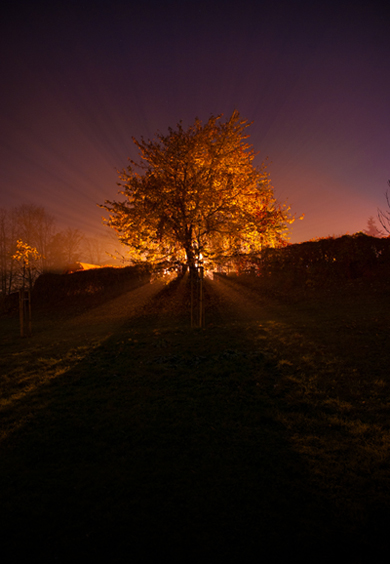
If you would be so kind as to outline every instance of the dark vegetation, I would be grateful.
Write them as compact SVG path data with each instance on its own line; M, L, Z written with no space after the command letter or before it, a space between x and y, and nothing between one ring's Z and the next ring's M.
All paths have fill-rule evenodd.
M32 293L32 300L34 307L40 311L56 308L70 312L77 310L84 310L101 304L150 281L151 277L151 270L146 266L130 266L122 268L106 267L87 270L82 270L65 274L45 273L40 275L36 281ZM9 314L17 311L19 305L18 292L7 295L0 296L0 313Z
M3 315L0 319L1 352L0 531L3 552L44 562L101 559L124 562L167 556L176 561L252 559L274 562L294 556L305 562L328 561L334 554L348 562L380 561L389 548L390 492L389 452L390 448L390 382L389 373L390 327L388 262L381 260L341 277L339 267L325 280L320 274L294 278L289 271L271 270L264 276L219 277L206 283L206 330L189 329L189 288L187 278L141 286L138 276L126 293L98 291L86 311L67 306L78 294L60 281L52 292L46 278L35 296L44 295L51 308L41 305L33 312L33 337L19 339L17 315ZM87 295L90 287L86 277L79 285ZM79 273L92 278L98 271ZM315 246L303 244L304 251Z
M286 296L287 300L301 301L308 298L312 292L331 295L336 290L347 290L352 284L355 290L361 286L374 292L389 290L390 272L390 238L378 238L359 233L335 238L331 237L278 248L265 248L260 256L249 261L243 261L239 266L242 281L255 286L268 294L282 298Z
M46 305L55 306L61 303L64 306L71 307L78 303L86 307L99 304L106 300L114 298L141 285L148 283L151 277L151 271L145 266L129 266L122 268L107 267L73 272L69 274L56 274L48 273L40 275L34 286L32 298L38 306Z

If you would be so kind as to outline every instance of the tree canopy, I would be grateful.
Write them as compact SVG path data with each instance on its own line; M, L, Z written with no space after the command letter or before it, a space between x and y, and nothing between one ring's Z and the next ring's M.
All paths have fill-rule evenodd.
M175 129L169 128L167 135L158 134L154 140L133 140L139 151L141 159L137 162L129 159L130 164L125 170L118 171L120 192L126 198L121 201L106 201L101 207L110 213L106 223L116 231L121 242L130 247L133 259L153 262L176 261L193 266L201 255L206 262L220 263L238 255L256 253L266 246L278 246L286 240L288 224L294 220L287 207L277 202L264 163L259 167L254 166L253 161L256 154L247 141L246 129L250 124L235 111L227 121L222 122L222 116L212 117L204 124L198 119L186 130L180 121Z

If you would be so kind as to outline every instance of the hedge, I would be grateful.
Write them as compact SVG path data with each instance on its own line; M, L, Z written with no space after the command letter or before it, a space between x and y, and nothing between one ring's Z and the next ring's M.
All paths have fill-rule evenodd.
M340 282L365 277L375 276L380 272L388 271L390 264L390 237L384 238L376 238L360 233L352 235L347 235L337 238L332 237L290 245L278 248L266 248L257 256L242 262L242 269L256 274L265 280L283 281L284 284L293 285L323 285L329 282Z
M57 301L61 299L85 299L92 296L99 296L107 294L117 295L150 281L150 273L145 267L133 266L120 268L108 267L73 272L68 274L61 274L45 273L39 276L35 283L33 290L33 296L35 301Z

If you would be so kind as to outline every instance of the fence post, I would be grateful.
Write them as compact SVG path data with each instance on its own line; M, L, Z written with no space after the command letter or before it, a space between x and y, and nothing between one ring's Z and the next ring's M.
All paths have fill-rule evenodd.
M204 267L200 265L199 270L199 322L199 328L203 327L204 323L204 314L203 307L204 309L203 288L203 281Z
M21 290L19 290L19 308L20 328L20 336L24 338L24 306L23 302L24 292L24 288Z
M191 301L191 306L190 304L191 310L191 328L193 328L194 324L194 298L193 277L194 275L193 270L194 269L190 268L190 281Z
M20 337L31 336L32 331L31 310L31 297L30 290L25 290L24 288L19 291L19 307L20 329Z

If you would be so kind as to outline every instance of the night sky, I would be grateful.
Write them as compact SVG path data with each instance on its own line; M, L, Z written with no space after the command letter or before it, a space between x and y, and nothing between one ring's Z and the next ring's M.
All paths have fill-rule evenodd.
M76 227L88 234L97 234L105 229L101 224L102 211L97 204L117 197L117 170L127 166L127 157L138 158L131 136L150 138L182 120L186 127L197 117L205 121L213 114L229 117L235 108L254 125L249 128L250 142L258 152L257 165L268 157L270 174L277 198L288 203L297 217L304 213L306 218L293 224L291 243L366 229L369 216L376 216L378 207L386 209L385 194L390 173L390 8L388 2L371 2L227 1L95 1L10 3L1 26L1 70L0 207L10 208L27 202L42 205L55 216L60 227Z

